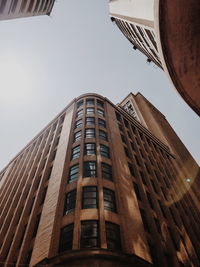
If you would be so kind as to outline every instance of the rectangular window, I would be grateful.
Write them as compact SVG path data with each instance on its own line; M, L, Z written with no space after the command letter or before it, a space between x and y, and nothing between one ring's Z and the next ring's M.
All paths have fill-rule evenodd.
M98 119L98 123L99 127L106 128L106 122L103 120L102 119Z
M86 101L86 105L94 105L94 99L87 99Z
M84 162L83 177L96 177L96 162L94 161L86 161L88 162Z
M83 100L82 100L78 102L77 105L77 109L82 106L83 106Z
M85 138L95 138L95 129L91 128L87 128L89 129L85 129Z
M80 156L80 145L75 147L72 149L72 155L71 159L79 158Z
M149 226L147 222L147 219L145 211L142 209L140 209L140 211L143 223L145 231L148 232L150 232Z
M83 115L83 109L79 109L81 110L77 111L76 116L77 117L79 117Z
M99 130L99 138L103 140L107 141L107 133L101 130Z
M81 118L79 121L78 119L75 123L75 128L79 128L82 127L82 123L83 125L82 120Z
M150 195L149 192L146 192L148 201L151 208L154 209L153 203Z
M131 164L127 164L129 165L129 170L131 174L131 175L135 177L135 175L136 177L135 172Z
M135 183L133 183L134 188L136 196L137 196L137 199L141 201L142 200L141 197L138 185Z
M75 209L76 199L76 190L74 190L72 191L67 193L65 198L64 213L65 214L67 214L71 212Z
M95 109L93 108L87 108L86 110L86 114L94 114L95 113Z
M125 146L124 149L125 153L128 158L131 158L130 154L127 148Z
M100 100L97 100L97 106L101 107L102 109L104 107L104 103Z
M90 186L86 187L83 187L82 202L82 208L85 209L93 209L93 208L97 209L98 208L98 204L97 187L95 186Z
M126 141L124 135L121 134L121 138L123 143L126 144Z
M86 117L86 125L95 125L95 118L93 117Z
M62 252L67 250L71 250L72 249L73 239L73 232L74 224L70 224L68 225L62 229L61 230L60 238L59 251Z
M82 135L81 131L79 131L75 133L74 136L74 142L80 140L81 139L81 135Z
M99 109L97 111L98 115L104 117L104 111Z
M109 147L108 147L104 145L100 144L100 152L101 156L103 156L109 158L110 158L110 156Z
M99 232L98 221L94 221L90 220L92 221L82 221L81 224L81 234L80 247L83 248L88 248L99 247Z
M75 165L71 167L70 166L69 172L69 176L68 183L70 183L78 179L78 177L79 165L77 164Z
M119 113L115 112L117 120L120 122L121 122L121 117Z
M104 199L104 208L107 210L114 212L116 212L116 205L115 196L115 192L109 189L105 188L103 189Z
M107 247L108 249L119 250L121 249L121 244L120 233L120 229L119 225L113 223L107 222L105 223L106 229L106 233Z
M145 178L145 176L143 172L141 171L140 170L140 174L143 184L147 185Z
M85 155L95 155L96 153L96 144L94 143L86 143L85 146Z
M101 164L102 170L102 178L112 181L113 180L112 173L112 167L109 165L105 163L103 163Z

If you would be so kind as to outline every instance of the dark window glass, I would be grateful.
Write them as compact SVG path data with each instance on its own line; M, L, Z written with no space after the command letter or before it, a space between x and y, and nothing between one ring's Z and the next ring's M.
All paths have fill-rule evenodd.
M87 105L94 105L94 99L87 99L86 102Z
M119 113L115 112L117 120L120 122L121 122L121 117Z
M87 128L89 129L85 129L85 138L95 138L95 129L91 128Z
M108 249L119 250L121 249L120 231L120 229L119 225L114 224L114 223L107 222L105 223L106 227L106 233L107 247Z
M99 109L97 111L98 115L104 117L104 111Z
M137 197L137 199L141 201L141 197L138 185L135 183L133 183L135 192Z
M128 128L128 121L124 119L124 123L127 128Z
M82 123L83 125L82 120L81 118L79 121L78 119L75 123L75 128L79 128L82 127Z
M82 100L78 102L77 105L77 109L83 105L83 100Z
M93 117L87 117L86 120L86 125L95 125L95 118Z
M123 128L121 124L118 124L118 126L121 132L122 131L123 133Z
M75 165L71 167L70 166L69 173L69 178L68 182L70 183L78 179L78 177L79 165L77 164Z
M94 114L95 113L95 109L93 108L87 108L86 110L86 114Z
M72 249L73 237L73 231L74 225L72 224L70 224L68 225L62 229L61 228L60 241L59 250L60 252L68 250L71 250Z
M99 138L103 140L107 141L107 133L101 130L99 130Z
M100 100L97 100L97 106L104 108L102 107L104 107L104 103Z
M128 136L131 140L131 136L129 131L127 131Z
M104 208L107 210L114 212L116 212L116 206L115 195L114 191L113 191L109 189L105 188L103 189L104 197Z
M142 209L140 209L142 219L145 231L150 232L150 231L147 221L146 215L144 210Z
M98 119L98 121L99 127L106 128L106 124L104 120L100 119Z
M128 158L131 158L130 154L127 148L125 146L124 149L125 153Z
M38 215L37 215L35 224L32 237L33 239L35 237L37 233L40 220L41 214L40 214Z
M127 164L129 165L129 169L132 176L135 176L135 172L132 166L133 165Z
M72 151L72 157L71 158L73 159L81 157L80 156L80 146L77 146L73 148Z
M96 177L96 162L92 161L86 161L88 162L84 162L83 176L86 177Z
M110 156L109 147L106 146L101 144L100 147L100 154L105 157L110 158Z
M147 198L151 208L154 209L153 203L150 195L148 191L147 194Z
M109 165L105 163L103 163L101 164L102 168L102 177L105 179L111 180L112 181L113 180L112 173L112 167Z
M81 234L80 247L82 248L86 248L99 247L99 236L98 221L82 221L81 224Z
M82 207L83 209L87 209L98 208L98 204L97 187L95 186L90 186L86 187L83 187L82 203Z
M82 135L81 131L79 131L75 133L74 136L74 142L81 139L81 135Z
M126 141L124 135L121 134L121 136L122 142L126 144Z
M94 143L86 143L85 146L85 155L95 155L96 153L96 144Z
M83 115L83 109L82 109L78 111L77 110L76 117L79 117Z
M140 163L138 158L135 154L135 158L137 165L141 166L140 165Z
M161 234L161 228L160 223L157 218L155 218L155 222L158 233Z
M67 214L71 212L75 209L76 199L76 190L74 190L72 191L67 193L65 198L64 213L65 214Z
M143 172L141 170L140 173L143 184L147 185L145 178L145 176Z

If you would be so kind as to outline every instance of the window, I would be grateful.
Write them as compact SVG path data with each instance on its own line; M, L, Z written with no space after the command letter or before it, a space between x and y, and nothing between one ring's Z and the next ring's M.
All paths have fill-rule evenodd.
M107 222L105 223L106 229L106 233L107 247L108 249L119 250L121 249L120 231L120 229L119 225L113 223Z
M128 158L131 158L130 154L127 148L125 146L124 149L125 153Z
M83 209L87 209L98 208L98 202L97 191L97 187L95 186L89 186L87 187L83 187L82 203L82 207Z
M106 124L104 120L100 119L98 119L98 123L99 127L106 128Z
M86 105L94 105L94 99L87 99L86 101Z
M143 223L145 231L150 232L149 226L147 222L147 219L145 211L142 209L140 209L140 211Z
M136 196L137 196L137 199L141 201L141 197L138 185L135 183L133 183L134 188Z
M122 142L126 144L126 141L124 135L121 134L121 136Z
M112 167L109 165L105 163L103 163L101 164L102 170L102 178L109 180L113 181L111 180L113 180L112 173Z
M82 127L82 119L78 120L75 122L75 128L79 128Z
M129 170L132 176L135 176L135 172L131 164L128 164L129 168Z
M147 194L147 198L150 206L153 210L154 208L153 203L150 195L148 191L146 194Z
M78 179L78 177L79 165L77 164L75 165L71 167L70 166L69 173L69 178L68 183L70 183Z
M127 128L128 128L129 124L128 126L128 121L124 119L124 123Z
M80 145L75 147L72 149L72 155L71 159L79 158L80 154Z
M78 102L77 105L77 109L82 106L83 106L83 100L82 100Z
M81 234L80 247L82 248L86 248L99 247L99 236L98 221L94 221L90 220L92 221L82 221L81 224Z
M96 162L92 161L87 161L89 162L84 162L83 176L86 177L96 177Z
M109 147L106 146L101 144L100 147L100 152L101 156L103 156L109 158L110 158L110 156Z
M86 114L94 114L95 113L95 109L93 108L87 108L86 110Z
M78 111L77 110L76 117L79 117L83 115L83 109L82 109Z
M104 111L99 109L97 111L98 115L104 117Z
M87 117L86 120L86 125L95 125L95 118L93 117Z
M103 140L107 141L107 133L101 130L99 130L99 138Z
M76 190L74 190L72 191L67 193L65 198L64 213L65 214L67 214L71 212L75 209L76 199Z
M140 174L143 184L147 185L144 173L141 171L140 170Z
M97 106L101 107L102 109L104 107L104 103L100 100L97 100Z
M104 199L104 208L107 210L114 212L116 212L116 206L115 195L114 191L113 191L109 189L105 188L103 189Z
M73 232L74 224L70 224L68 225L62 229L61 228L60 241L59 250L60 252L68 250L71 250L72 249L73 237Z
M121 117L119 113L115 112L117 120L120 122L121 122Z
M89 129L85 129L85 138L95 138L95 129L91 128L87 128Z
M82 135L81 131L79 131L75 133L74 136L74 142L80 140L81 139L81 135Z
M96 153L96 144L94 143L86 143L85 146L85 155L95 155Z

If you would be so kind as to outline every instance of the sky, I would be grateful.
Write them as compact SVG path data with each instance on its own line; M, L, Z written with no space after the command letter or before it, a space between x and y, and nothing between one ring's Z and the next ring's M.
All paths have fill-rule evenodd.
M46 16L35 17L5 21L0 21L0 120L1 124L0 147L0 169L6 166L11 159L43 128L74 98L84 93L97 93L106 97L116 104L120 102L127 94L140 92L157 108L164 114L176 132L198 163L200 163L200 128L199 117L191 110L174 89L164 72L153 64L148 64L144 55L134 50L129 42L109 19L108 0L76 0L70 1L58 0L55 4L50 17Z

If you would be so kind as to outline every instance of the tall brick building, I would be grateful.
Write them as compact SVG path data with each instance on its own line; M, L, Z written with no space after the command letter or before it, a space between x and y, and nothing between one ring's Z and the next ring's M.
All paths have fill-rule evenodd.
M103 266L107 267L116 266L158 266L162 267L173 266L199 266L200 262L199 253L200 249L199 208L199 167L173 130L163 115L139 93L128 95L119 105L115 105L102 96L94 94L86 94L75 99L26 146L0 173L0 261L2 266L56 266Z

